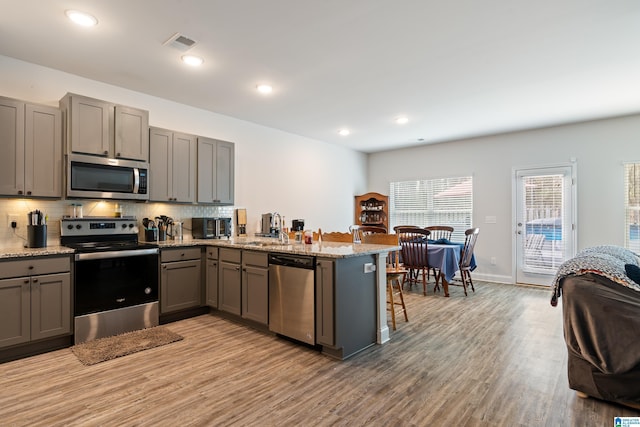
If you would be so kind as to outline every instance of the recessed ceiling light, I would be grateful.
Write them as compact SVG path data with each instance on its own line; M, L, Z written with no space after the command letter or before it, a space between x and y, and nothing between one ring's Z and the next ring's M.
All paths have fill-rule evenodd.
M261 84L256 86L257 89L260 93L267 94L271 93L273 89L271 85L265 84Z
M75 10L66 10L65 13L68 18L73 22L79 25L87 27L93 26L97 25L98 21L95 17L87 13Z
M350 131L347 129L342 129L338 131L339 134L343 136L346 136L350 134Z
M203 58L193 55L183 55L181 58L184 63L191 66L199 66L203 64L204 60Z
M398 124L406 124L408 122L408 118L403 116L401 117L396 118L395 122Z

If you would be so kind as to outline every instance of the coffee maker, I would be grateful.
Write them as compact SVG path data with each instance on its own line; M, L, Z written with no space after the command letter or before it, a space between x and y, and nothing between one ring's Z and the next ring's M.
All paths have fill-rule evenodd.
M242 208L240 209L236 209L236 232L237 236L241 237L245 237L246 235L246 226L247 220L246 213L246 209Z

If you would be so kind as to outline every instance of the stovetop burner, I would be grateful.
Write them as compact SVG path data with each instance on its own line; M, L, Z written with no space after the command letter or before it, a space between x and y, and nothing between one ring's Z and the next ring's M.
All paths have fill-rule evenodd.
M70 242L63 245L76 250L78 252L95 252L110 251L131 250L140 249L155 248L158 246L151 243L140 243L136 241L96 241L92 242Z
M158 248L155 244L138 242L138 234L139 230L136 219L132 217L124 218L85 217L72 219L63 218L61 222L61 244L82 253L112 251L132 250L152 248Z

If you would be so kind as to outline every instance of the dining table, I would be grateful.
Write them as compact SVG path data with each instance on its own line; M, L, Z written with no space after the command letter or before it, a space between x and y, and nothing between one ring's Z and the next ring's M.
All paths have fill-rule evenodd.
M449 297L448 286L451 281L459 270L462 249L464 245L461 243L427 243L427 259L430 268L435 268L439 270L445 297ZM475 254L472 255L470 266L472 272L476 267Z

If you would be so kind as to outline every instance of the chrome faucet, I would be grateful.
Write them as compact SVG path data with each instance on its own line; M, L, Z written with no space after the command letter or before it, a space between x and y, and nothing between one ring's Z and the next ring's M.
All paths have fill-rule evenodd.
M280 243L287 244L289 243L289 238L288 234L284 232L284 226L281 215L277 212L272 213L272 221L274 224L274 228L279 239Z

